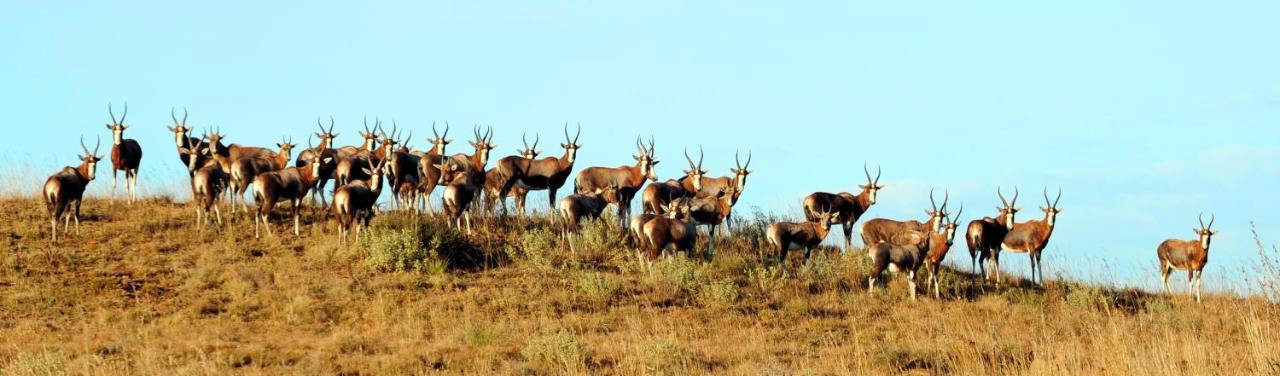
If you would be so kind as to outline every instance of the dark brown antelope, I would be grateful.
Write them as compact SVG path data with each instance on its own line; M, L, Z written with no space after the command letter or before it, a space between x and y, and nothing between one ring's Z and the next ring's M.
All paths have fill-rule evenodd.
M211 209L216 217L216 223L221 227L222 219L217 202L228 181L226 172L229 168L226 158L212 153L209 147L205 147L202 140L197 140L191 148L182 148L181 152L188 155L188 170L192 172L193 201L196 205L196 222L198 228L207 226L210 221L209 216Z
M477 186L473 184L474 180L471 176L472 172L468 168L449 160L445 160L444 164L436 166L442 171L438 183L440 185L445 185L445 190L443 196L443 208L450 227L462 231L463 218L466 223L466 233L469 235L473 234L473 229L469 207L479 190Z
M876 284L886 269L893 273L905 273L907 278L909 295L912 300L916 300L917 288L915 280L917 270L924 263L926 254L933 240L943 235L935 232L919 231L908 231L898 235L895 242L881 242L867 247L868 256L871 260L871 269L868 279L868 292L873 293Z
M862 225L862 237L865 245L869 246L884 242L892 242L895 237L913 231L932 233L941 231L942 219L946 216L946 207L949 200L949 193L945 199L940 210L937 205L931 190L930 199L932 210L924 211L929 217L923 222L914 220L898 221L880 218L869 220Z
M1027 253L1030 257L1032 282L1038 284L1043 283L1043 271L1041 265L1041 254L1049 241L1055 226L1056 215L1063 211L1057 206L1061 196L1061 189L1055 201L1049 202L1046 188L1044 196L1047 206L1040 209L1046 214L1043 219L1014 224L1014 225L1005 236L1001 244L1001 251L1020 253ZM999 268L999 253L994 256L997 273ZM1000 278L997 274L997 284Z
M689 207L689 216L692 222L699 226L707 226L709 234L708 243L708 254L714 256L716 240L716 230L732 213L732 199L736 193L736 188L731 185L720 190L715 196L703 198L683 198L675 200L683 202Z
M382 182L388 162L385 160L371 169L366 169L365 173L371 177L368 181L355 181L338 188L333 197L333 204L334 216L339 226L339 239L342 244L347 244L352 225L356 224L356 241L359 241L360 233L367 229L374 214L374 209L382 190Z
M80 166L74 167L67 166L49 177L43 187L43 197L45 201L47 210L51 217L52 241L57 243L57 222L60 218L64 218L64 233L69 232L70 222L74 219L76 226L76 232L79 236L79 220L82 197L87 184L95 178L97 163L103 159L97 153L100 142L100 138L92 152L84 144L81 136L81 145L84 153L78 157L81 161ZM74 204L74 211L70 210Z
M432 127L434 138L428 141L432 144L432 148L425 153L419 156L419 167L418 178L420 183L418 195L422 204L430 214L434 216L434 209L430 203L431 196L441 180L442 173L438 167L448 159L444 157L446 151L447 145L453 141L447 138L449 130L449 125L446 121L446 129L442 137L438 132L434 121Z
M536 160L542 152L536 149L540 137L535 136L535 143L531 147L527 141L527 135L522 134L522 139L525 149L517 150L518 155L505 157L495 163L495 167L486 172L485 188L486 202L492 212L495 205L501 205L505 214L507 210L506 201L501 192L510 178L510 173L504 173L504 166L521 166ZM516 208L519 215L523 216L525 212L525 204L529 190L514 183L508 194L514 197ZM509 167L506 171L511 171Z
M646 181L658 181L653 167L660 162L655 157L652 137L647 148L637 136L637 146L639 154L632 157L637 161L635 166L622 166L614 168L600 167L592 167L582 170L578 175L575 181L575 192L585 192L611 185L617 185L619 189L617 207L617 211L620 227L624 232L627 228L627 222L630 218L630 208L632 199Z
M137 176L143 153L142 149L135 139L124 139L124 131L130 127L123 124L127 114L127 102L122 116L117 121L109 103L109 113L112 118L112 123L106 125L107 129L111 130L113 134L113 145L111 151L111 159L113 170L113 178L112 185L113 197L117 184L117 176L120 171L125 171L126 189L129 196L129 204L132 205L136 200Z
M236 203L242 199L250 184L254 183L257 176L263 173L283 170L286 166L291 157L291 150L297 145L291 143L287 140L283 140L275 145L279 148L278 152L267 152L234 160L230 159L230 168L229 172L230 184L235 200L231 203L233 213L237 211ZM320 170L316 169L318 175Z
M478 126L473 129L475 140L468 143L474 148L474 153L470 155L459 153L450 157L453 163L457 164L463 168L467 169L467 174L472 180L472 184L478 187L484 186L487 179L485 171L490 154L490 151L496 147L492 142L493 133L490 127L486 134L481 134Z
M189 132L193 129L186 125L187 115L186 109L184 107L184 116L180 122L177 118L176 114L171 107L171 114L174 124L167 129L174 133L176 149L178 150L178 155L184 166L190 164L190 156L182 150L186 149L190 150L200 139L189 136ZM203 166L207 156L199 154L197 166ZM189 173L195 173L190 170Z
M411 133L407 138L399 143L401 147L388 155L384 173L393 193L392 201L396 208L402 208L407 207L415 213L419 212L418 197L418 188L420 184L420 167L421 159L427 154L420 152L413 152L408 146L413 138Z
M859 186L861 190L857 195L846 192L837 193L815 192L805 198L803 203L806 219L812 222L818 220L819 208L828 207L838 214L837 222L841 224L845 241L843 250L847 250L852 245L852 231L857 221L876 201L878 191L886 186L878 184L881 171L879 167L875 180L871 177L864 163L864 173L867 179L867 184Z
M375 119L375 137L382 136L381 140L376 142L373 150L361 150L355 154L339 159L334 171L334 177L338 188L355 180L369 180L370 177L363 172L369 170L374 165L379 164L391 153L399 142L397 138L397 129L393 126L392 133L388 135L381 131L380 120Z
M321 164L331 162L323 159L328 158L317 154L302 167L292 167L277 171L273 171L260 174L254 179L253 195L258 207L257 211L254 215L255 223L255 237L260 237L259 225L265 225L268 235L272 236L269 218L271 212L277 202L284 200L290 201L294 225L294 236L300 236L300 216L302 200L307 196L309 190L314 188ZM308 144L309 149L314 146Z
M779 259L779 265L785 266L788 250L805 250L802 265L806 265L811 255L812 250L823 242L838 214L827 207L819 213L817 221L800 223L792 222L779 222L770 225L766 232L767 239L774 250L778 251Z
M924 257L924 265L927 278L926 284L928 288L932 290L935 299L941 299L940 287L941 279L941 265L950 249L953 244L954 238L958 228L958 220L963 211L963 203L960 209L954 217L949 217L946 224L944 224L940 233L931 233L932 238L929 247Z
M694 163L685 149L685 156L690 166L689 170L684 171L685 175L679 179L670 179L662 183L655 183L647 185L642 194L642 213L662 215L670 200L683 197L692 197L702 189L703 176L708 172L701 168L702 160L701 149L699 163Z
M1006 200L998 187L998 195L1003 205L996 208L998 213L995 218L987 217L971 221L967 228L966 239L971 260L971 280L975 280L979 272L988 280L992 277L986 272L985 265L988 260L992 260L998 254L1005 237L1015 224L1015 216L1019 209L1015 207L1019 194L1015 186L1015 195L1012 202ZM994 272L998 277L999 272L997 268Z
M1201 302L1202 271L1207 262L1212 237L1218 233L1211 229L1216 218L1212 216L1208 226L1204 225L1202 213L1199 218L1200 228L1192 228L1199 238L1195 240L1170 239L1163 242L1157 247L1157 255L1159 259L1162 283L1166 294L1172 295L1168 280L1171 273L1175 270L1188 270L1188 293L1193 293L1197 303Z
M640 242L648 246L648 260L657 260L669 245L673 247L675 252L685 251L687 256L691 256L697 237L697 232L695 223L687 219L690 213L689 200L683 199L672 200L669 205L664 216L655 216L643 223L642 232L644 241Z
M560 144L564 150L564 154L560 157L549 157L541 159L527 159L522 156L514 158L510 157L502 158L496 166L502 175L505 182L499 193L499 200L505 201L506 197L510 194L513 188L517 186L529 191L548 190L549 205L556 202L556 193L565 183L572 172L577 152L582 146L578 142L581 132L580 125L574 138L569 138L566 124L564 129L565 135L565 143ZM537 140L532 148L526 148L530 150L536 149Z
M313 155L319 153L322 157L322 159L327 158L331 160L336 160L338 152L333 147L333 141L340 135L333 131L335 123L331 115L330 118L330 126L326 129L322 124L319 117L317 117L317 125L320 132L313 134L320 139L320 143L313 148L305 149L300 152L295 161L295 167L305 167L305 163L311 160ZM317 187L313 190L312 195L313 201L317 197L322 207L327 205L324 195L325 188L329 180L334 178L334 170L336 170L336 163L330 162L321 166L317 180Z
M581 220L585 217L589 219L598 219L610 201L617 201L618 185L612 185L589 193L573 194L562 198L558 206L559 213L563 220L563 237L568 239L570 234L579 230Z

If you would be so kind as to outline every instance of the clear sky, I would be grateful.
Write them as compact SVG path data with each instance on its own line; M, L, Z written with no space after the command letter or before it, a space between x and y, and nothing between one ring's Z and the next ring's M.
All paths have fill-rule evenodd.
M1280 2L1095 1L1048 4L1041 2L836 2L658 1L619 5L606 2L503 2L473 1L287 5L261 1L197 2L12 1L0 3L0 110L6 122L1 158L21 161L36 173L21 176L32 192L56 168L74 162L79 135L101 135L109 145L107 103L129 104L129 134L144 146L143 190L179 192L184 179L167 126L170 107L189 108L194 126L218 125L235 143L272 144L285 134L304 144L317 116L335 116L343 144L355 144L361 116L381 116L413 129L420 149L432 120L451 121L460 140L476 122L494 125L499 156L514 153L522 132L540 132L545 152L558 154L559 128L566 121L584 125L579 167L630 163L636 134L656 137L661 178L673 177L684 167L680 148L704 146L712 174L728 174L735 148L754 151L754 171L740 207L798 215L799 199L812 191L856 190L863 163L883 167L885 188L869 217L922 218L930 187L950 191L954 204L965 203L965 220L994 213L996 186L1022 187L1025 220L1038 215L1041 188L1064 189L1057 229L1044 258L1049 277L1102 278L1154 288L1156 244L1169 237L1191 238L1198 212L1215 212L1222 232L1215 240L1205 288L1239 288L1256 254L1247 224L1256 220L1265 243L1280 239L1280 213L1274 210L1280 159ZM1026 274L1026 256L1005 255L1006 268ZM103 166L91 191L109 192L109 167ZM968 264L965 246L957 244L948 260Z

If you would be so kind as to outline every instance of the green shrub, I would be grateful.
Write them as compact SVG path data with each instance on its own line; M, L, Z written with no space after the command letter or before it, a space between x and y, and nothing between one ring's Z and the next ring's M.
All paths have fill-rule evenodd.
M1065 301L1072 307L1084 309L1105 309L1112 306L1112 298L1100 287L1088 285L1070 283L1066 285Z
M662 292L673 294L697 292L700 286L706 283L707 277L701 272L699 263L684 257L670 257L653 264L652 272L652 282L655 288Z
M733 307L741 295L738 287L732 280L726 279L720 279L702 286L698 294L698 300L704 307L725 308Z
M472 268L482 265L486 262L484 255L466 236L438 222L428 222L419 226L393 227L376 227L368 232L368 236L364 238L368 254L364 263L368 267L375 270L393 272L415 271L431 275L438 275L450 268Z
M586 272L581 274L577 286L577 290L581 298L586 302L600 308L606 307L621 292L623 285L617 278L604 273L594 272Z
M544 269L551 269L562 263L564 258L563 253L559 246L559 235L547 227L536 227L528 230L519 235L519 244L515 246L508 246L506 251L511 259L523 261L532 267Z
M531 340L520 352L523 357L538 367L546 369L555 369L565 371L575 371L571 373L581 373L586 361L586 350L573 333L563 329L556 333L545 335Z

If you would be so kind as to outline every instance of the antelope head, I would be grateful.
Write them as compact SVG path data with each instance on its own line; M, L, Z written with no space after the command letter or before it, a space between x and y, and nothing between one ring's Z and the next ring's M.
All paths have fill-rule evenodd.
M749 155L745 165L740 162L738 152L735 150L735 168L731 168L730 170L735 176L734 181L738 190L740 191L745 189L746 179L748 175L752 173L749 167L753 157L753 153L749 151Z
M444 155L447 145L454 140L447 139L449 130L449 126L446 121L446 128L443 136L439 134L436 127L436 123L433 121L432 128L434 138L428 140L432 145L432 153L439 155Z
M535 141L531 147L527 141L527 135L522 134L522 141L526 149L516 151L524 158L528 160L536 159L539 154L542 152L536 149L536 148L540 138L538 135L535 135Z
M1210 248L1211 237L1217 234L1219 232L1212 230L1212 226L1217 217L1212 215L1211 216L1211 220L1207 226L1203 223L1203 214L1201 213L1199 218L1200 228L1198 229L1193 228L1193 230L1198 236L1201 247L1206 251Z
M119 145L123 139L123 132L129 127L123 124L125 119L127 116L127 104L126 102L124 111L119 120L116 119L110 103L109 106L109 114L112 119L112 123L106 125L106 128L112 131L113 135L113 144Z
M596 189L595 194L607 203L610 202L618 202L620 199L619 194L620 186L616 183L612 183L606 187Z
M96 176L96 167L98 162L102 160L101 156L97 154L100 146L100 138L99 138L92 153L83 142L83 137L82 135L80 141L84 154L79 156L89 181L93 180Z
M947 224L943 226L943 234L945 235L946 243L948 249L953 245L953 241L958 229L960 216L963 211L963 203L960 208L954 216L947 216Z
M204 140L202 139L196 141L195 145L189 146L184 146L179 149L179 151L188 155L188 170L193 172L200 168L197 164L202 154L207 153L207 148L205 148Z
M576 134L572 139L569 138L567 122L564 127L565 143L560 144L565 150L566 162L571 164L575 162L577 151L583 146L577 142L581 133L581 127L579 123Z
M298 145L289 142L291 141L283 138L282 141L276 144L279 149L279 155L283 156L286 160L291 156L292 149Z
M829 206L823 208L819 215L818 221L816 222L820 227L824 229L828 229L839 220L839 212L831 210Z
M179 121L173 108L171 108L171 117L174 125L166 127L175 134L175 143L178 148L187 147L188 139L188 134L192 129L186 126L187 115L188 115L186 108L184 108L184 116L181 121Z
M704 155L701 146L700 149L700 157L697 163L694 163L692 159L685 148L685 156L690 166L689 170L684 171L688 179L691 181L695 191L700 191L702 188L702 178L708 171L702 168L702 164Z
M671 219L688 218L691 213L691 200L684 198L677 199L673 197L666 206L666 216Z
M640 171L642 178L646 178L653 182L657 182L657 176L654 170L654 166L660 162L656 159L654 149L654 142L652 136L647 148L637 135L637 147L640 154L633 156L637 163L640 167Z
M333 157L327 157L323 155L325 153L312 153L307 160L305 167L310 169L311 176L316 177L321 176L320 173L321 164L328 164L333 162ZM311 138L309 136L308 141L307 149L315 149L311 142ZM285 143L286 145L290 145L290 149L292 145Z
M933 224L932 232L941 232L942 230L943 220L947 217L946 207L949 200L949 191L945 197L941 208L938 207L934 198L934 192L931 188L930 198L932 210L926 210L925 212L930 218L929 222Z
M319 133L315 133L315 136L319 138L321 142L318 147L320 149L327 149L332 148L333 142L338 136L339 134L333 132L335 122L334 121L332 116L330 116L330 125L327 129L322 125L319 117L317 117L317 125L320 131Z
M363 120L364 130L357 133L363 138L362 148L366 150L373 150L378 140L380 124L380 120L376 118L374 128L370 129L367 122L367 116Z
M456 174L462 171L462 167L451 160L446 159L440 164L433 165L438 168L441 172L439 176L437 184L440 185L445 185L451 182Z
M867 179L867 184L861 185L859 186L864 194L869 198L868 203L872 205L876 203L877 194L879 190L886 186L878 184L882 171L878 166L876 177L873 180L865 163L864 164L864 173Z
M481 134L478 124L473 130L475 141L469 141L469 143L475 150L475 155L478 159L479 165L487 165L490 156L490 152L497 147L492 141L493 134L491 126L488 128L485 134Z
M382 139L379 145L379 149L382 149L384 155L394 151L394 147L399 144L400 144L398 130L398 126L393 119L393 128L390 134L388 134L380 129L378 131L379 135ZM374 121L378 123L380 128L380 122L376 120Z
M376 165L372 166L369 168L362 168L362 171L370 176L369 187L380 187L382 177L383 179L384 174L389 172L387 166L389 158L385 158Z
M214 154L221 152L221 150L218 150L219 145L222 145L221 142L226 136L220 132L216 127L213 132L208 134L204 137L208 139L208 143Z
M1050 228L1054 227L1056 218L1056 215L1063 211L1057 205L1062 193L1060 188L1056 198L1051 202L1049 201L1046 188L1044 192L1044 197L1046 201L1046 207L1041 207L1041 209L1045 214L1045 221Z
M998 195L1001 200L1003 205L997 208L1000 217L1004 217L1005 222L1007 230L1012 230L1014 226L1016 213L1020 210L1016 205L1019 194L1017 187L1015 187L1015 194L1012 201L1006 200L998 186Z

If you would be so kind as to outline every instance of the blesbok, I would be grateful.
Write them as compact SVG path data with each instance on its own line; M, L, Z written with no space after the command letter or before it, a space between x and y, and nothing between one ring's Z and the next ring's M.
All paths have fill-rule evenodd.
M1211 220L1207 226L1203 223L1203 214L1199 216L1200 229L1192 228L1198 238L1194 240L1169 239L1161 243L1157 249L1157 254L1160 264L1161 279L1166 294L1173 295L1168 282L1170 274L1175 270L1188 270L1188 294L1193 293L1197 303L1201 302L1202 271L1208 260L1208 254L1211 243L1211 238L1218 233L1211 229L1217 216L1211 216Z
M362 138L362 143L358 146L344 146L337 149L337 159L343 159L352 156L361 152L372 152L378 141L380 122L375 118L375 127L372 129L369 128L366 116L363 120L364 131L358 131L358 135Z
M167 127L169 131L173 132L175 137L175 143L179 158L184 166L190 164L190 156L182 150L186 149L190 150L201 139L189 136L189 132L193 129L186 125L186 121L188 116L186 109L184 107L184 116L180 122L177 118L173 108L171 108L171 114L174 124ZM197 166L202 166L207 158L205 155L199 155ZM194 174L193 170L188 172ZM193 177L194 175L188 176Z
M708 254L714 256L716 240L716 230L732 212L732 201L736 188L732 186L728 186L721 189L715 196L702 198L684 198L675 200L685 202L689 209L689 216L692 222L699 226L707 226L709 234L708 241Z
M924 211L928 217L924 222L914 220L900 221L879 218L870 220L864 223L861 230L864 243L867 247L882 242L892 242L894 237L912 231L916 231L928 233L941 231L942 219L946 216L946 209L949 198L949 192L940 209L934 198L934 193L931 189L930 198L932 209Z
M753 155L750 151L746 165L742 164L739 158L739 153L735 150L735 168L731 168L730 171L733 175L713 178L703 176L700 180L700 188L696 194L696 197L709 197L715 195L719 188L729 186L734 186L734 195L731 201L731 205L736 205L745 189L747 177L753 172L749 169ZM727 228L732 224L732 217L731 215L725 219L725 224Z
M672 200L663 216L654 216L642 225L642 243L648 246L648 260L656 260L670 244L674 252L685 251L687 256L691 256L697 237L696 224L688 218L690 214L689 200L679 200Z
M898 235L895 242L881 242L867 247L867 254L871 261L871 269L868 279L868 292L873 293L876 284L886 269L893 273L905 273L908 283L909 296L915 301L917 295L916 274L920 266L924 263L925 255L934 239L944 235L934 232L912 230Z
M690 166L689 170L684 171L684 176L679 179L670 179L661 183L655 183L647 185L642 194L642 213L663 215L665 208L672 199L684 197L692 197L702 189L703 176L708 172L701 168L702 157L701 150L699 162L695 164L685 149L685 156Z
M482 135L478 126L473 129L475 140L467 142L474 148L473 154L469 155L462 153L457 153L450 157L452 162L468 170L468 175L472 180L472 184L479 187L484 186L487 179L485 169L489 160L490 152L497 146L492 141L493 134L491 126L486 133Z
M321 163L328 163L327 158L317 154L302 167L290 167L282 170L267 172L257 175L253 184L253 197L258 206L257 211L254 215L255 225L255 238L260 237L259 225L265 225L268 235L272 236L269 217L276 203L282 200L287 200L292 203L291 208L294 224L294 236L300 236L300 217L302 201L314 187L318 176ZM314 146L308 144L309 149Z
M233 163L244 158L272 158L277 154L266 148L262 147L245 146L233 143L229 145L223 143L227 135L220 132L219 128L214 128L214 131L206 135L207 142L213 153L224 157L229 161ZM228 195L233 211L235 210L234 203L243 201L243 197L237 198L233 196L236 192L234 180L231 185L225 191ZM227 171L229 175L233 171ZM241 194L245 191L240 190Z
M365 174L364 170L369 170L374 164L379 164L393 151L395 146L399 144L397 130L394 126L390 135L381 132L380 120L375 119L375 137L382 136L381 140L377 140L373 150L360 150L355 154L339 159L334 171L334 175L336 183L335 189L356 180L367 180L371 177Z
M856 195L846 192L835 193L821 192L815 192L804 198L803 205L806 218L810 222L818 220L819 208L828 207L838 214L837 222L841 224L845 241L843 251L852 246L852 230L859 219L876 201L878 191L886 187L878 183L882 172L879 167L875 180L871 177L864 163L864 173L867 179L867 183L858 187L862 190Z
M602 189L597 189L592 192L568 195L560 200L558 210L563 220L563 231L562 236L567 239L572 232L578 231L582 218L598 219L610 201L617 201L618 185L611 185Z
M1061 189L1053 202L1049 201L1046 188L1044 192L1047 207L1040 207L1045 214L1043 219L1014 224L1003 239L1000 250L1017 253L1027 253L1030 257L1032 282L1039 284L1043 282L1043 271L1041 265L1041 254L1049 241L1055 226L1056 215L1063 211L1057 206L1061 196ZM999 253L994 256L996 270L999 271ZM1000 279L997 275L997 284Z
M333 149L333 142L340 134L334 132L335 122L332 116L330 116L330 125L327 129L323 126L319 117L317 117L317 125L320 132L313 134L321 140L315 147L302 150L298 155L295 161L295 167L304 167L314 154L319 154L324 158L328 158L335 161L338 154L337 149ZM336 167L336 162L324 163L320 168L317 179L317 187L313 190L312 195L313 201L317 196L322 207L326 205L326 201L324 195L325 188L329 180L333 180Z
M473 234L471 215L468 209L479 189L473 184L474 180L470 175L472 171L465 167L446 159L444 163L436 167L442 171L437 185L445 185L445 190L443 194L443 209L450 226L462 232L462 220L466 220L466 233L469 235Z
M928 288L932 290L935 299L941 299L940 287L941 279L941 265L953 244L955 235L958 228L958 220L963 211L963 203L956 215L948 218L946 224L942 226L942 231L938 233L932 233L933 238L927 251L924 257L924 265L927 278L926 284Z
M503 171L511 171L516 168L528 168L523 166L536 160L541 153L536 147L541 138L535 134L535 141L531 147L527 141L527 134L522 134L522 142L525 148L517 150L517 155L504 157L498 160L493 168L486 172L485 189L487 207L491 210L496 205L501 205L505 214L507 210L505 196L502 195L502 191L513 174ZM516 208L519 215L523 216L525 212L525 205L529 190L517 184L513 184L508 193L514 197Z
M417 203L418 197L418 189L420 185L420 163L425 153L412 151L408 146L412 139L412 133L399 143L401 147L391 152L386 159L386 166L383 172L393 194L392 201L396 208L404 208L406 204L411 211L418 212L419 208Z
M228 181L226 172L229 168L226 158L212 153L209 147L203 144L203 140L199 140L190 148L184 147L181 151L188 156L188 169L192 175L193 200L196 205L196 219L197 227L207 226L210 220L209 216L211 209L216 217L216 222L220 227L222 223L221 214L217 202Z
M292 150L296 145L287 140L283 140L275 145L280 149L276 152L267 152L251 156L246 156L239 159L230 159L230 168L228 172L230 180L230 187L233 191L234 200L231 204L233 213L237 211L239 202L249 188L249 185L254 183L257 176L263 173L283 170L287 166L290 159ZM317 174L321 171L317 168Z
M83 137L81 137L81 144L84 154L79 156L81 163L76 167L67 166L47 179L43 187L43 197L48 211L51 217L52 241L57 243L57 223L60 218L65 218L64 233L69 232L70 222L74 219L76 226L76 232L79 236L79 220L81 204L83 193L88 183L95 178L97 163L103 159L97 153L100 143L100 137L92 153L83 142ZM74 204L74 211L69 210Z
M619 187L617 207L617 212L620 228L625 231L630 217L632 199L646 181L658 181L654 166L659 163L655 156L652 137L647 148L642 142L638 136L636 142L639 153L633 157L637 163L633 166L622 166L614 168L602 167L590 167L581 171L575 180L575 192L585 192L615 184Z
M820 212L817 221L807 221L802 223L790 222L779 222L771 224L767 229L766 234L768 242L778 253L779 265L785 266L787 253L791 250L805 250L802 265L806 265L811 255L812 250L822 243L838 215L835 211L828 208Z
M583 145L577 143L581 133L580 124L575 136L571 139L568 134L567 122L564 127L565 143L560 144L564 150L564 154L560 157L549 157L541 159L527 159L522 156L515 158L507 157L500 160L497 166L505 181L499 193L499 200L504 201L514 187L518 186L528 191L548 190L548 205L556 202L556 193L565 183L572 172L577 152ZM530 150L536 149L537 140L533 148L529 148L526 143L526 148Z
M434 121L432 127L434 138L428 141L432 144L432 148L423 154L419 155L419 166L418 177L420 185L418 189L419 200L429 213L434 216L434 209L430 203L431 196L441 180L442 172L438 166L448 159L444 157L447 145L454 141L447 138L449 131L449 125L446 121L446 128L442 136L438 132Z
M498 206L502 207L504 214L508 211L505 200L499 200L499 195L505 181L501 173L497 167L493 167L486 171L486 176L484 189L484 193L485 211L491 214L495 213ZM518 186L514 186L510 192L515 200L515 206L519 212L523 213L528 192L528 190ZM535 159L536 155L529 158Z
M111 151L111 159L113 171L112 191L114 196L117 184L117 177L120 170L125 172L126 188L129 199L128 203L131 205L136 201L137 179L138 172L143 153L142 149L136 140L124 138L124 131L130 127L124 124L127 114L127 102L124 111L120 119L116 120L113 110L109 103L109 112L113 123L105 125L107 129L113 132L113 145Z
M389 161L384 161L364 171L371 178L367 181L354 181L338 188L333 197L333 208L335 219L339 226L339 238L343 245L347 244L352 225L356 224L356 241L359 241L360 233L367 229L374 214L374 208L382 191L383 182L382 181Z
M971 280L976 280L977 273L981 273L985 279L990 279L990 275L986 272L985 264L988 260L992 260L998 253L1006 235L1014 227L1016 214L1020 209L1015 207L1019 194L1015 186L1015 195L1012 201L1007 201L998 187L998 195L1003 205L996 208L998 212L996 218L988 217L974 220L969 223L966 234L966 240L971 258ZM999 269L993 269L997 279L999 279Z

